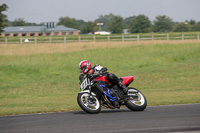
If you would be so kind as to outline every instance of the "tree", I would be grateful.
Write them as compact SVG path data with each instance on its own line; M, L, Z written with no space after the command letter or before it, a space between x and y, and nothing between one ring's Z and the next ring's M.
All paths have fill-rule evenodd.
M200 31L200 22L198 23L197 23L193 26L192 27L192 31Z
M195 25L196 23L196 21L192 19L189 21L190 26L191 25Z
M115 34L116 33L123 33L124 23L124 21L122 17L120 16L115 16L112 18L111 19L109 22L108 26L108 30Z
M129 28L130 26L130 32L133 33L146 33L151 31L151 22L148 17L147 17L144 15L139 15L133 19L130 23Z
M2 4L0 7L0 33L3 32L4 27L8 26L6 24L6 23L8 20L7 21L7 16L5 14L1 13L5 11L9 8L8 7L6 4Z
M95 22L92 22L90 21L86 23L82 26L81 31L81 33L87 33L96 31L98 28Z
M192 19L187 23L190 24L191 30L192 31L200 31L198 27L199 27L197 22L194 20Z
M26 20L25 22L24 18L17 18L19 19L15 19L12 23L13 26L26 26Z
M158 32L169 32L173 30L174 23L171 18L170 18L165 15L161 16L157 16L156 19L156 20L153 21L154 25L154 27L153 31Z
M86 22L83 20L77 20L77 22L81 28Z
M109 21L115 16L111 13L107 15L100 15L98 19L95 20L96 25L98 23L103 23L103 25L101 27L102 30L107 31L108 31L108 27Z
M57 25L63 25L70 28L80 29L80 25L78 21L77 23L77 20L75 18L65 17L61 17L60 16L59 21Z
M41 23L39 24L30 22L26 22L23 18L20 18L16 19L13 21L9 21L9 19L7 23L6 21L7 26L41 26L45 25L45 23Z
M136 18L136 16L133 16L125 18L124 22L125 21L126 28L127 27L130 25L130 24L132 20Z
M177 32L186 32L190 30L189 25L190 24L184 23L180 23L178 24L177 24L174 31Z

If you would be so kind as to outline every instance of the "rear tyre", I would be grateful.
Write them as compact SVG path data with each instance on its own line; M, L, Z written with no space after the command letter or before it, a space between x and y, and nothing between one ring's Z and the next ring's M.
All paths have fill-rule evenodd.
M142 111L146 108L147 104L147 101L145 97L142 93L143 92L141 92L135 88L129 88L128 93L129 96L131 96L129 100L127 101L125 105L126 105L126 107L133 111Z
M99 100L94 96L92 96L88 93L79 93L77 99L77 101L82 110L83 110L88 113L92 114L96 114L100 112L101 110L101 106Z

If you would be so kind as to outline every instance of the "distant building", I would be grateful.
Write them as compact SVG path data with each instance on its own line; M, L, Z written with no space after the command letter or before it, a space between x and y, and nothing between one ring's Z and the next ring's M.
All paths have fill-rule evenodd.
M4 28L4 32L2 32L0 36L4 37L7 36L11 37L16 36L20 36L18 37L25 36L53 36L70 35L79 35L79 33L80 31L76 29L70 28L63 26L54 26L50 28L47 26L17 26L13 27L8 27Z

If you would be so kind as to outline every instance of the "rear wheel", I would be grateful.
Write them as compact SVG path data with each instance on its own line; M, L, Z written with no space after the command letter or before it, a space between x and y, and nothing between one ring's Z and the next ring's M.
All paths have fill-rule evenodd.
M142 111L146 108L147 104L147 101L144 95L138 90L134 88L129 88L128 92L128 96L130 96L130 98L126 103L125 105L128 106L126 107L133 111Z
M95 114L100 112L101 108L101 106L99 100L94 96L92 96L88 93L79 93L77 99L77 101L80 107L86 112L91 114Z

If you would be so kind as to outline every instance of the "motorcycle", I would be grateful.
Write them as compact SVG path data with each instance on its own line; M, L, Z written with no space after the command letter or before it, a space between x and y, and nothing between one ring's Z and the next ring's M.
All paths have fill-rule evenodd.
M116 85L112 85L107 81L105 76L101 75L97 76L99 77L86 76L82 82L80 86L80 88L81 92L79 92L77 98L77 102L81 109L86 112L91 114L95 114L100 112L102 106L106 108L115 109L120 109L121 106L124 105L128 108L133 111L142 111L146 108L147 104L147 101L145 97L142 93L142 92L135 88L129 87L128 86L134 81L134 77L132 76L121 77L119 80L121 80L123 84L127 86L128 87L128 91L125 95L123 91L123 90Z

